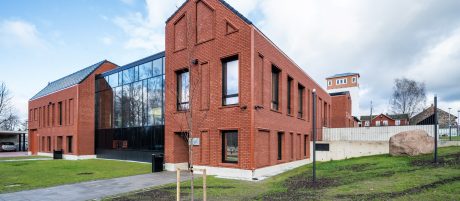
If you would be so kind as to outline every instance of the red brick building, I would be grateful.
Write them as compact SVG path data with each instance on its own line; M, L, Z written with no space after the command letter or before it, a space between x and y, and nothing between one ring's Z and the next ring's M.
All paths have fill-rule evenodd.
M357 127L357 123L356 118L352 116L352 100L349 91L345 92L330 93L331 97L332 104L331 117L331 128L338 128Z
M185 133L191 131L194 143L193 150L193 159L195 166L207 166L208 173L247 178L256 178L282 171L280 165L286 167L295 167L306 163L310 155L310 140L312 132L312 91L316 89L318 96L317 128L330 126L331 108L331 97L297 65L247 19L222 0L186 1L166 23L166 56L165 89L166 93L165 108L165 151L166 169L171 170L188 164L188 147L184 137ZM320 132L317 139L321 139Z
M400 126L409 125L409 115L407 114L395 114L391 115L387 114L381 114L379 115L373 115L371 121L370 126L369 124L370 116L361 116L361 120L364 127L373 126L371 127L386 126Z
M102 61L98 63L83 69L70 75L50 83L43 89L30 99L29 104L29 152L34 155L51 155L54 150L64 150L64 158L73 159L94 157L94 138L95 118L94 114L95 96L95 76L118 66L108 61Z

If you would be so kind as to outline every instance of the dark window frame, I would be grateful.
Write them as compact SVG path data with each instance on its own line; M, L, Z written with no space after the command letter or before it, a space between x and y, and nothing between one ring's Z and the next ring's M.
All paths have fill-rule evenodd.
M279 110L280 102L280 96L279 98L280 90L280 81L281 69L274 65L272 65L272 92L271 105L271 109L278 111Z
M284 133L280 132L278 132L277 135L277 149L278 153L277 160L282 160L283 156L282 158L283 141L283 137Z
M292 115L292 92L293 78L289 76L288 75L287 84L287 113L288 115Z
M59 122L58 122L60 127L61 126L63 125L63 116L62 118L63 113L62 108L63 110L62 105L62 101L58 102L58 108Z
M235 161L231 161L227 160L226 154L226 150L227 144L226 145L227 134L235 134L236 132L236 146L238 150L239 143L238 145L238 137L239 139L238 132L239 134L238 130L226 130L221 132L222 140L222 162L224 163L228 163L237 164L239 161L239 151L237 150L237 160Z
M299 118L303 119L304 117L304 101L305 87L303 85L299 84L298 85L298 106L299 104L298 109L298 118Z
M222 105L225 106L238 105L240 101L239 99L239 83L240 79L238 75L238 92L238 93L232 94L227 94L227 84L228 86L227 79L227 63L235 61L237 61L238 65L238 73L239 75L240 70L239 57L238 55L234 55L223 59L221 60L222 66ZM231 104L227 104L227 99L232 98L236 98L234 97L238 97L238 102L236 103Z
M67 136L67 152L69 153L73 153L73 136Z
M186 101L182 102L182 84L183 86L182 80L182 76L186 73L188 73L189 79L189 88L188 86L189 93L190 95L190 73L188 68L183 69L178 71L176 71L176 81L177 79L176 88L177 92L176 97L176 109L179 111L185 111L189 110L190 106L190 97L188 97L188 101Z

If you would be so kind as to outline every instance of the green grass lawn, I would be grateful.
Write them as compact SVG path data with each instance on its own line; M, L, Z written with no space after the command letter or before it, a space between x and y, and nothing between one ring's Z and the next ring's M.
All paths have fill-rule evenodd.
M440 138L441 140L446 141L450 140L449 136L441 136ZM460 136L452 136L452 141L460 141Z
M249 182L208 177L208 200L460 200L460 147L440 148L440 164L436 165L432 164L432 155L428 155L416 157L392 157L388 155L384 155L356 158L347 160L324 162L317 165L318 182L314 185L311 181L312 165L306 165L260 182ZM110 200L175 200L175 183L158 188L148 189L106 199ZM184 200L189 199L189 182L182 182L182 196ZM197 179L195 187L198 199L202 196L201 179Z
M75 161L65 160L22 161L10 162L0 162L0 193L12 192L16 191L39 188L79 182L92 180L113 178L147 173L151 172L151 164L106 160L95 160L79 160Z

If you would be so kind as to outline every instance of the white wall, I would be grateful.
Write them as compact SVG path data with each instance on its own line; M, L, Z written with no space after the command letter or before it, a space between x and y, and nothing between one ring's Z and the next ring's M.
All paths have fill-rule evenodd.
M434 125L417 125L413 126L395 126L373 127L369 127L347 128L323 128L323 140L326 141L389 141L390 137L397 134L401 132L415 130L423 130L427 132L430 136L434 136Z

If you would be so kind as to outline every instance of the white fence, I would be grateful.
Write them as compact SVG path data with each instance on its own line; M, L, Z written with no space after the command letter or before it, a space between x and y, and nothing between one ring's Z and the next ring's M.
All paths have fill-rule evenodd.
M423 130L427 132L430 136L434 136L434 125L415 125L413 126L395 126L369 127L347 128L323 128L323 141L389 141L390 137L401 132L413 130ZM451 131L456 133L455 128Z

